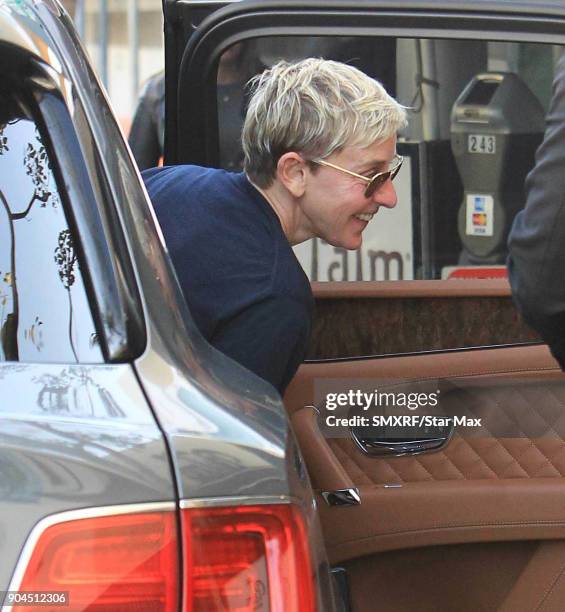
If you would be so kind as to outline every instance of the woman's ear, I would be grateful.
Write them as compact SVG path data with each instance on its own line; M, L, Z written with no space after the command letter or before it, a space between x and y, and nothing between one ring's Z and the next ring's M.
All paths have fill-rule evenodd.
M307 177L308 170L307 163L298 153L292 152L288 152L281 156L277 164L277 178L294 197L300 197L305 193Z

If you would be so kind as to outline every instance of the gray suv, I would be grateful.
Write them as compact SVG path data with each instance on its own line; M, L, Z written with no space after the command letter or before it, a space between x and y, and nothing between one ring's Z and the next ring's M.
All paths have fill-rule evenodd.
M270 386L208 346L195 328L178 287L140 177L112 113L67 15L56 2L1 1L0 6L0 519L0 588L5 610L55 609L112 611L243 610L296 610L331 609L328 575L310 485L280 398Z

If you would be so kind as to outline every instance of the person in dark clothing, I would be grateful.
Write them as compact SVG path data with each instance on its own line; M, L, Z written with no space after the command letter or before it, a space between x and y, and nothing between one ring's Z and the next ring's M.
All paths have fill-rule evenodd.
M244 174L193 166L178 166L146 170L143 175L181 285L197 326L211 344L275 386L282 395L305 354L310 333L313 302L310 285L291 247L317 235L336 247L356 249L362 244L362 233L380 207L394 208L397 196L391 181L400 167L401 159L396 154L396 131L405 125L405 109L386 93L381 85L355 68L332 61L309 59L294 63L280 62L253 80L250 102L241 136L246 165Z
M181 286L186 296L195 322L203 335L219 349L281 390L285 388L302 359L309 335L313 304L308 280L296 260L276 214L243 174L192 166L173 166L163 169L156 168L143 172ZM173 205L181 193L185 193L186 206ZM267 338L273 354L266 358L264 342Z
M509 257L508 262L509 278L512 288L514 301L527 323L533 327L549 345L561 368L565 369L565 145L565 51L557 64L550 107L547 115L544 139L536 154L536 163L526 180L526 206L515 218L509 237Z
M265 68L253 56L253 49L244 43L238 43L227 49L221 56L218 68L217 81L218 122L221 127L219 134L220 164L222 168L237 171L243 169L243 154L240 135L246 110L245 84L247 80ZM157 166L164 154L165 112L165 72L159 72L147 81L140 96L133 118L128 141L136 162L141 170Z
M128 138L129 144L137 164L141 170L153 167L158 164L164 153L165 113L165 77L164 72L159 72L148 79L141 93L134 115Z

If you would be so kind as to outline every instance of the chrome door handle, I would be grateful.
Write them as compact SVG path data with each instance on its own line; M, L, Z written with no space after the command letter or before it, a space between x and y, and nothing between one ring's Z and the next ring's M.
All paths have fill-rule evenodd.
M415 455L420 453L437 451L448 444L453 434L454 428L451 424L445 434L429 437L407 438L393 438L375 437L364 435L359 431L352 429L351 432L354 440L361 450L365 453L372 456L379 456L390 455L394 456Z

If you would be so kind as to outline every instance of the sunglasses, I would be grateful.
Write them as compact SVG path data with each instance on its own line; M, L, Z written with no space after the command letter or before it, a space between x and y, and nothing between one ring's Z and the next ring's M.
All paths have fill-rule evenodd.
M326 166L337 170L362 180L367 183L367 186L364 194L366 198L371 197L388 179L393 180L397 175L403 163L403 157L397 154L392 161L392 166L389 170L375 174L373 177L367 177L351 171L323 160L310 160L314 163L322 166Z

